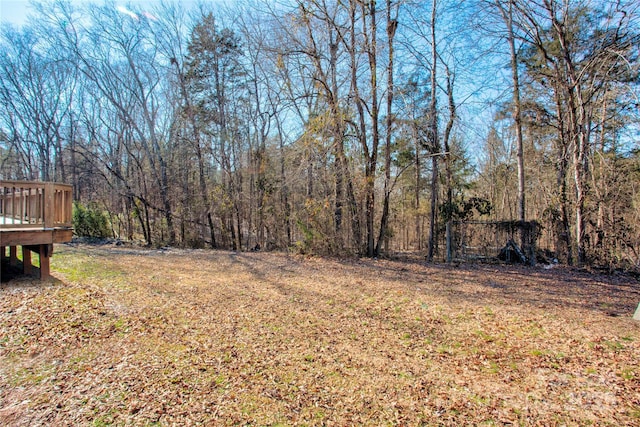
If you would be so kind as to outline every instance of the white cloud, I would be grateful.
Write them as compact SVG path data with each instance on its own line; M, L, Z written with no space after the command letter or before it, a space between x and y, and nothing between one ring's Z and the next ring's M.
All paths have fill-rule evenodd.
M118 5L115 9L122 13L127 15L134 19L138 20L139 18L137 14L125 7L120 5Z

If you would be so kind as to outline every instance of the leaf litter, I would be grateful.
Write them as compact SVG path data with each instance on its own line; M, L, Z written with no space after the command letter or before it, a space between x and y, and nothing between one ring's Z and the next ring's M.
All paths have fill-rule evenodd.
M0 424L7 425L356 425L640 425L640 323L630 319L640 298L640 283L624 276L601 276L567 268L545 269L492 265L435 265L384 260L338 260L269 253L238 253L198 250L140 250L101 246L59 246L51 266L56 281L42 284L26 278L3 283L0 292Z

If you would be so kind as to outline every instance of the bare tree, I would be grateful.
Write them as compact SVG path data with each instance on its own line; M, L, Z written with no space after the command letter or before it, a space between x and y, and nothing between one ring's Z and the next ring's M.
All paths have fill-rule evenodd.
M522 109L520 93L519 72L519 64L516 46L516 37L514 33L514 28L513 17L515 0L507 0L505 5L503 0L496 0L495 3L505 24L507 33L506 36L509 47L511 72L512 76L513 117L516 135L517 153L518 185L518 219L523 222L526 220L524 154L524 148L522 128ZM521 242L524 247L524 233L521 237Z
M379 256L381 252L382 243L388 239L389 227L389 211L391 190L392 146L392 138L394 122L394 114L392 110L394 94L394 39L398 24L397 6L392 5L391 0L387 0L386 5L386 24L387 38L388 60L386 74L387 72L386 121L384 180L384 193L383 206L380 227L380 231L374 255ZM396 8L396 12L392 13L394 8Z
M608 87L606 83L623 77L626 66L629 62L630 49L638 39L638 35L629 30L628 13L620 5L597 12L584 5L549 0L533 6L518 3L519 26L535 50L528 63L530 73L545 86L550 83L555 104L558 130L562 143L559 149L561 159L559 171L561 194L564 194L564 166L570 157L575 195L573 203L574 217L574 231L577 263L583 263L587 260L586 245L586 214L585 205L589 191L588 185L589 155L592 138L591 133L595 102L600 94ZM601 13L606 16L619 18L602 20ZM563 211L569 209L564 205Z
M46 180L66 180L67 176L63 159L65 138L63 129L67 121L73 98L76 72L65 52L50 44L44 35L46 31L40 28L41 33L28 26L20 30L6 26L2 30L2 59L0 59L0 96L3 108L3 127L9 131L12 148L21 158L26 170L25 178Z

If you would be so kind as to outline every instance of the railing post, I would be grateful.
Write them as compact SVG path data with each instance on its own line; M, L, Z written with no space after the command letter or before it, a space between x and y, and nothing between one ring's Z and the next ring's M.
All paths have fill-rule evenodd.
M45 182L44 185L45 213L44 211L44 228L49 229L54 227L55 215L55 204L54 200L55 190L55 184L52 182Z
M72 225L73 223L73 187L71 187L67 194L67 218L68 222Z

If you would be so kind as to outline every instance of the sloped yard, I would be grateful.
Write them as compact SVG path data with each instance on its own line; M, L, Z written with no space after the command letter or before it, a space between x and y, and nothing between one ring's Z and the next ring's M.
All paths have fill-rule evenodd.
M640 282L625 277L592 275L567 269L520 268L496 266L445 266L370 260L341 261L266 253L240 253L188 250L143 250L105 246L59 246L51 264L55 282L46 284L23 279L2 283L0 291L0 425L510 425L640 425L640 323L630 319L640 299Z

